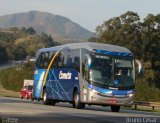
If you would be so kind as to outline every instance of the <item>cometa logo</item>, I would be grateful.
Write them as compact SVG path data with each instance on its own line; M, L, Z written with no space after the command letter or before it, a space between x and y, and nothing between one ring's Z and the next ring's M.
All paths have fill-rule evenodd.
M69 73L63 73L61 70L59 74L59 79L71 79L71 77L72 73L68 72Z

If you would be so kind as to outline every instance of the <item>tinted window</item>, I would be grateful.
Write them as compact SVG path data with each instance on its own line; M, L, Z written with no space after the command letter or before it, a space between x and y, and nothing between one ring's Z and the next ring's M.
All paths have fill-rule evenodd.
M87 54L90 55L90 52L88 50L84 49L82 49L82 76L86 79L88 79L88 60L86 56Z
M52 64L52 67L55 68L60 68L64 67L64 63L65 53L64 51L60 51L55 58Z
M78 70L79 72L80 70L80 49L73 49L69 51L67 55L66 60L65 67L74 68Z
M51 60L54 55L54 52L44 52L40 53L40 54L37 59L36 62L36 66L39 68L45 68L45 70L48 66Z
M71 50L66 48L66 49L61 50L56 57L52 65L52 67L57 68L74 68L78 70L79 72L80 66L80 49L71 49Z

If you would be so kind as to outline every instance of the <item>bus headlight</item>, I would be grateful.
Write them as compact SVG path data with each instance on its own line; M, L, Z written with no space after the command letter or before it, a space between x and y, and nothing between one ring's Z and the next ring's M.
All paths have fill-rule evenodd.
M98 93L96 90L92 89L91 92L96 94L97 93Z
M133 97L135 95L132 93L128 94L127 93L127 97Z
M98 92L96 90L92 89L90 91L90 100L93 100L91 101L95 100L95 96L96 96Z

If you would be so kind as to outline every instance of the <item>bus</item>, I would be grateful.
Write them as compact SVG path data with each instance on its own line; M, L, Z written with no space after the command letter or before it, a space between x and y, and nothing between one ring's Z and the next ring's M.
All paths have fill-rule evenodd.
M34 78L33 95L34 99L39 100L43 100L43 104L48 105L54 105L59 102L68 102L72 104L74 108L83 109L87 103L89 105L94 105L111 106L111 112L119 112L120 106L124 105L128 105L132 104L135 91L135 61L134 57L132 53L129 49L123 47L112 45L99 43L87 42L82 43L74 43L68 44L47 48L43 48L38 51L36 55L36 67L34 73Z

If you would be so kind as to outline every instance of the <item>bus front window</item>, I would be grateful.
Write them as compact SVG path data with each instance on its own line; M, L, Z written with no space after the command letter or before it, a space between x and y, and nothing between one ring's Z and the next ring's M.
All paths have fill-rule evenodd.
M114 59L114 81L113 85L119 87L126 87L133 86L134 84L134 77L133 64L132 60L120 59Z
M108 85L108 82L109 84L112 80L111 78L112 76L112 71L111 73L112 67L112 59L110 57L106 56L95 56L92 60L91 69L90 67L89 76L89 80L94 83L104 85Z
M134 73L133 64L133 60L123 59L117 59L112 57L112 58L108 56L103 56L97 55L92 58L92 63L90 68L89 69L89 81L94 84L105 87L112 87L120 89L120 88L125 89L134 88Z

